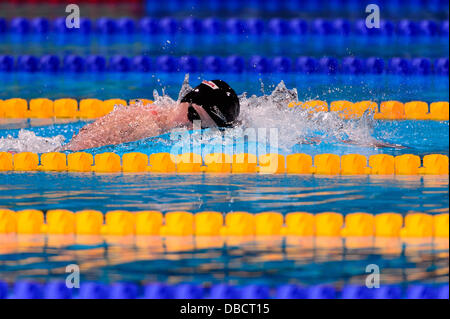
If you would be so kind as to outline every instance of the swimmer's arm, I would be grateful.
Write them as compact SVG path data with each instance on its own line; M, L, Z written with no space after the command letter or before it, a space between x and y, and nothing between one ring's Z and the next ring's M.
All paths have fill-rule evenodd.
M138 140L147 137L161 134L162 129L157 122L158 118L154 114L138 112L134 110L123 110L123 111L111 113L83 127L73 139L62 148L65 150L79 151L80 150L99 147L107 145L113 145Z
M85 126L79 132L70 142L63 147L63 150L69 150L76 151L86 149L135 141L141 139L153 136L159 135L179 125L184 125L188 122L187 117L187 106L184 102L172 108L168 107L160 109L155 113L155 109L142 107L127 107L110 113L92 123Z

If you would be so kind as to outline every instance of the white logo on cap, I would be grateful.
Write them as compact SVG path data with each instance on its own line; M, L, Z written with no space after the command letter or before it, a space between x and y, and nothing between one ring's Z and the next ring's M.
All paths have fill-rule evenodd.
M213 89L219 89L219 88L214 82L205 80L201 82L203 83L201 84L204 84L212 88Z
M209 111L219 117L222 121L227 122L226 118L223 114L218 108L218 107L214 105L213 107L212 105L212 110Z

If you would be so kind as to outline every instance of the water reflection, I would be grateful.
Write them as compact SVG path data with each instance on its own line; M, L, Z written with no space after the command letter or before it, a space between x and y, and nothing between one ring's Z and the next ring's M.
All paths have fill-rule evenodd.
M345 214L353 212L366 212L375 214L385 212L407 213L411 211L433 213L441 213L448 212L449 203L448 190L449 176L400 176L390 177L373 175L364 177L356 176L271 175L250 175L240 174L220 175L198 174L194 175L130 174L115 174L31 172L0 172L0 208L7 208L15 210L28 209L68 209L74 211L85 209L94 209L104 212L117 209L133 211L144 210L158 210L164 212L176 210L195 212L208 210L221 212L246 211L253 213L268 211L277 211L283 214L296 211L304 211L315 213L333 211Z
M13 282L21 278L31 278L44 281L57 278L65 279L65 266L74 263L80 265L82 280L97 280L110 283L122 280L143 283L161 281L169 283L196 282L206 285L218 282L226 282L232 284L264 283L273 286L285 283L293 283L305 285L328 283L338 287L348 283L364 285L367 265L375 264L380 267L382 284L415 282L438 283L448 282L449 274L449 260L448 239L439 240L375 238L277 237L157 237L139 236L127 237L103 236L19 235L1 235L0 240L0 280Z

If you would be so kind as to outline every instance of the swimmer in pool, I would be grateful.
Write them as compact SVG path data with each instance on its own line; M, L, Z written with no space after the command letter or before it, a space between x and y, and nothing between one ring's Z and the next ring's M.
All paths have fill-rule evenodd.
M83 127L62 150L69 150L76 151L104 146L136 141L141 139L159 135L178 127L192 128L193 121L200 121L202 128L225 128L234 127L238 123L237 118L240 112L240 103L235 91L225 82L220 80L205 81L187 93L175 107L163 107L153 104L145 106L139 106L119 108L112 112ZM342 140L342 142L361 146L383 148L405 148L400 145L387 143L375 140L363 145L350 140ZM299 141L300 144L318 144L322 141L317 138Z
M130 142L162 134L176 127L191 127L194 121L201 121L201 128L209 128L213 127L224 128L235 126L240 110L239 100L234 90L225 82L221 80L205 81L187 93L174 108L162 107L155 105L120 108L83 127L63 149L75 151L103 146Z

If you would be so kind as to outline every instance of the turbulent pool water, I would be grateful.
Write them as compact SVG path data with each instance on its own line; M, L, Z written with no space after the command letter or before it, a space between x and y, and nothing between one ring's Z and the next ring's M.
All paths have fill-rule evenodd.
M297 89L288 89L282 80L270 94L264 94L264 86L260 96L253 95L249 96L245 93L240 96L241 112L239 118L240 125L233 129L226 130L225 134L221 131L211 129L193 134L182 134L179 129L170 132L166 132L171 139L176 139L177 144L184 150L191 144L231 148L237 144L243 147L257 147L260 152L264 148L277 151L282 150L289 153L295 145L329 143L345 146L345 141L350 141L354 145L367 146L371 147L376 141L374 134L374 128L375 122L371 113L367 111L360 119L350 120L344 120L335 112L320 112L312 113L299 107L288 107L289 102L298 101ZM27 129L20 129L16 136L8 135L0 138L0 151L20 152L27 151L41 153L55 151L68 142L71 136L65 136L60 134L53 136L41 136L38 132L34 132ZM154 105L145 105L141 102L129 107L142 108L150 107L173 108L177 101L165 94L159 95L155 89L154 94ZM187 75L178 96L178 101L192 88L189 84L189 76ZM383 133L382 139L388 139L397 133L392 129ZM125 106L121 105L116 105L110 116L114 116ZM141 140L140 147L145 146L146 140Z

